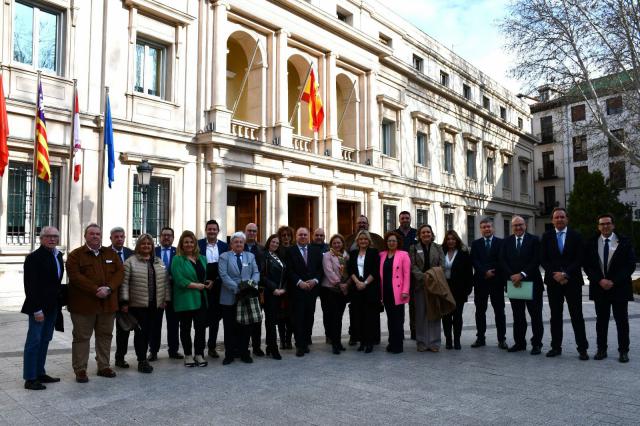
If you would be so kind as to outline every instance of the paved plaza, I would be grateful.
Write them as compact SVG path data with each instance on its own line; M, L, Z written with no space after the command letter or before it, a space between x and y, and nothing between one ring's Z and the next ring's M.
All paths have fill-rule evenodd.
M620 364L617 359L615 326L611 322L609 359L601 361L578 361L570 323L565 318L565 340L563 356L553 359L523 353L509 354L497 348L492 318L489 314L488 346L478 349L469 348L475 337L473 302L466 304L462 351L444 350L439 353L417 353L414 341L406 340L404 354L389 355L382 344L371 354L362 354L351 347L337 357L324 342L319 305L317 313L311 354L297 359L292 351L283 351L283 361L257 358L251 366L238 362L222 367L221 359L212 360L207 368L185 369L180 361L169 360L163 347L152 375L143 375L133 368L127 370L117 369L118 377L111 379L97 377L92 352L89 370L89 384L75 384L71 363L71 324L66 313L66 333L56 333L50 347L47 372L63 380L39 392L24 390L22 378L22 348L27 327L26 317L5 298L0 315L2 334L0 341L0 424L223 424L491 424L640 424L640 372L640 302L630 303L631 339L630 364ZM583 304L592 357L595 351L595 315L592 303L585 299ZM545 305L545 349L549 349L548 305ZM510 308L507 304L508 342L512 344ZM127 360L135 367L132 339ZM383 313L383 341L386 341L385 318ZM345 313L345 345L348 317Z

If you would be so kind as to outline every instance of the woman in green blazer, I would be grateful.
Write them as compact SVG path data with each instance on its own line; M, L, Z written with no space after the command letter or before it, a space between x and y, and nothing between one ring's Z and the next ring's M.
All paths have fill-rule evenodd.
M180 336L185 356L184 363L186 367L203 367L208 364L204 357L205 337L207 322L207 302L206 289L212 288L213 282L205 281L206 273L206 258L200 255L195 235L190 231L184 231L180 237L175 256L171 264L171 271L173 282L173 307L179 317L180 325ZM192 353L192 345L191 334L192 322L195 329L194 348ZM195 356L191 355L195 351Z

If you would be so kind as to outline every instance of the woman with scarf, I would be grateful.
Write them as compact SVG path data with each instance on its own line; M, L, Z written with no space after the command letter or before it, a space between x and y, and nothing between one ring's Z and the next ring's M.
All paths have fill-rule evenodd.
M281 326L284 322L283 300L286 293L286 270L284 260L280 257L279 252L280 241L277 234L272 234L267 240L265 246L266 249L261 269L262 273L262 284L264 287L264 304L265 318L266 340L266 355L278 360L282 359L278 349L276 329L276 325Z
M321 286L321 292L324 292L326 299L327 315L328 319L327 336L331 341L334 354L339 354L346 349L341 343L342 327L342 318L346 307L348 290L350 279L347 268L347 264L349 256L345 250L345 241L342 235L336 234L329 239L329 251L323 254L323 265L324 275Z

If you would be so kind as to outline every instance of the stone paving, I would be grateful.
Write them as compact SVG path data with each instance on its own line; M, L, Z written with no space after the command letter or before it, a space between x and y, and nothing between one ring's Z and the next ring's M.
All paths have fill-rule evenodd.
M565 342L563 356L553 359L523 353L509 354L497 348L491 310L488 319L487 347L477 349L469 348L475 337L473 302L466 304L462 351L444 350L439 353L417 353L414 341L406 340L404 354L391 355L383 351L385 341L370 354L358 353L352 346L339 356L333 355L324 341L319 305L310 355L297 359L292 351L283 351L283 361L257 358L251 366L238 362L223 367L219 360L209 359L209 367L185 369L180 361L169 360L163 348L152 375L143 375L134 368L127 370L117 369L118 377L111 379L96 377L92 352L88 384L75 384L70 364L71 324L66 316L67 332L55 334L47 364L48 373L62 378L62 382L49 385L47 391L24 391L22 378L22 348L27 325L26 318L12 306L0 309L0 424L225 424L471 424L475 425L528 424L640 424L640 376L637 366L640 360L640 302L632 302L629 307L631 319L631 363L622 365L617 361L615 328L612 320L610 331L610 357L602 361L579 362L574 348L573 335L569 321L565 318ZM585 297L584 308L591 355L595 352L595 318L593 306ZM548 306L545 304L545 349L549 349ZM510 308L507 304L508 340L512 344ZM127 359L135 367L135 357L131 346ZM383 313L383 341L387 340ZM349 319L345 314L345 337Z

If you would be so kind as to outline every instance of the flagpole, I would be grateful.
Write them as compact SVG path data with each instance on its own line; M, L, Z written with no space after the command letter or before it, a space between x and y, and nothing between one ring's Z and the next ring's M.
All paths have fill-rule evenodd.
M260 40L258 39L255 47L249 64L246 72L244 76L242 81L240 90L235 100L232 111L231 118L232 120L235 115L236 111L239 104L240 98L243 92L244 88L246 84L256 56L258 49Z
M34 144L33 157L31 181L30 217L30 251L34 251L35 247L35 219L37 179L37 148L38 144L37 135L37 123L39 115L38 107L39 105L39 90L41 82L41 71L37 71L36 102L34 126Z
M345 116L346 115L347 107L350 103L352 97L355 91L355 86L357 82L357 76L354 80L350 94L346 103L342 114L338 123L337 130L335 131L339 132Z
M71 130L70 149L68 173L69 177L68 182L68 194L67 217L67 233L66 238L67 252L70 251L71 244L70 240L71 228L70 220L71 214L71 197L73 185L74 165L74 158L75 132L75 127L74 123L75 117L75 102L77 94L77 79L73 79L73 92L71 108Z
M297 98L297 101L295 105L291 116L289 122L289 126L291 126L291 121L292 123L293 118L297 112L301 99L303 92L312 70L313 65L313 61L311 61L309 65L309 68L305 78L301 86L301 88Z

